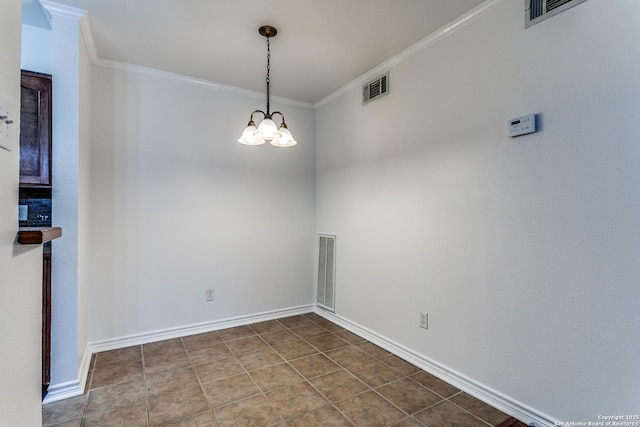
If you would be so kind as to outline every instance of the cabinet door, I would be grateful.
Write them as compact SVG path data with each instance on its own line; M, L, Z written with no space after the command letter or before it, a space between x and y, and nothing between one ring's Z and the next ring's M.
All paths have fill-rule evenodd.
M23 71L21 78L21 105L20 146L20 184L25 185L51 187L51 95L52 89L51 76Z

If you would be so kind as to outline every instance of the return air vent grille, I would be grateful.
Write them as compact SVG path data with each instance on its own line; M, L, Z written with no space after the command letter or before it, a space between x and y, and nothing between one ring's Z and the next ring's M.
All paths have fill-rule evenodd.
M586 1L587 0L525 0L525 4L526 8L525 13L525 27L529 27L550 17L560 13L570 8Z
M316 301L318 306L327 309L331 311L335 311L335 244L336 236L330 235L319 235L319 253L318 276Z
M364 85L362 91L363 97L362 106L378 98L388 94L389 90L389 74L388 72L381 76L380 76Z

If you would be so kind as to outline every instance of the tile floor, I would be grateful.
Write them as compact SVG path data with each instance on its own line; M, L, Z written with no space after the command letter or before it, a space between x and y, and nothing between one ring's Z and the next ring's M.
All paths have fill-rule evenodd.
M69 427L100 426L231 426L235 427L284 426L386 426L485 427L508 423L510 417L316 314L312 313L100 353L93 355L85 395L43 406L43 426Z

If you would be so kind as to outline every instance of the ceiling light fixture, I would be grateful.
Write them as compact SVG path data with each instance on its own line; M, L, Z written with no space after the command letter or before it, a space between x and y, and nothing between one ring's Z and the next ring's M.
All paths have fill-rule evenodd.
M256 110L251 113L250 120L247 126L238 140L239 143L247 145L260 145L268 141L273 145L279 147L290 147L298 144L288 129L285 120L284 116L280 111L270 112L270 43L269 39L276 36L277 32L277 28L267 25L259 28L259 33L266 38L267 52L266 94L267 95L266 112L260 110ZM253 117L255 113L260 113L264 116L258 127L256 127ZM279 127L275 123L272 118L275 114L281 116L281 123Z

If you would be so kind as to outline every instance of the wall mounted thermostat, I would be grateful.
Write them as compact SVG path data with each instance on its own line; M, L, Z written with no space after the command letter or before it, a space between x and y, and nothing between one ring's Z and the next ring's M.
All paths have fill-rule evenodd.
M513 119L508 122L508 126L507 131L509 137L514 137L527 134L534 133L536 132L536 114L531 114L529 115Z

